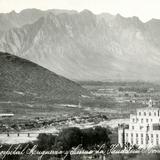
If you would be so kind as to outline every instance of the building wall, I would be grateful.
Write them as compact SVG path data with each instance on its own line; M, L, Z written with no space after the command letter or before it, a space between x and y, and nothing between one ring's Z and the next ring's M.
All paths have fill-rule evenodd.
M125 143L129 142L132 145L136 145L140 147L140 148L144 148L151 147L160 146L160 131L151 131L149 132L139 131L125 130Z
M125 143L129 142L132 145L136 145L140 147L140 148L153 147L160 146L160 109L158 108L154 108L150 103L149 107L144 108L140 109L137 109L137 111L135 115L131 114L130 117L129 129L119 129L118 136L121 137L122 133L122 130L124 133L124 139ZM119 138L119 142L122 146L122 139L123 138Z
M119 143L122 148L125 142L125 133L123 128L119 128L118 131L118 143Z

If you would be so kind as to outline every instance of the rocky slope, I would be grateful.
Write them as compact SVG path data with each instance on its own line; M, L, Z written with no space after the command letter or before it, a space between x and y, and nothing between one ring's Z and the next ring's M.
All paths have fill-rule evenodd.
M28 103L26 102L32 103L36 102L41 103L39 102L46 103L47 102L52 104L55 103L77 103L79 100L79 95L89 93L78 84L54 73L36 64L13 55L11 55L7 53L0 52L0 100L3 101L12 101L23 102Z
M153 19L146 23L141 22L137 17L125 18L120 15L112 16L114 15L106 14L96 15L89 11L85 10L79 13L75 11L58 11L53 10L47 11L34 11L35 18L30 23L29 21L21 22L18 28L12 26L6 31L1 31L0 36L0 50L3 51L8 52L32 61L54 72L74 80L106 80L110 79L121 80L160 80L160 74L159 70L160 66L160 29L159 31L160 24L160 20ZM13 20L17 25L21 18L17 18L17 21ZM22 20L27 19L27 16L23 16ZM25 10L29 15L30 10Z
M26 24L30 24L33 23L41 17L43 17L49 13L52 13L56 15L63 13L70 14L76 13L76 11L60 10L53 9L51 10L43 11L38 9L34 9L35 8L31 9L27 9L23 10L19 13L17 13L14 11L13 11L9 13L0 13L0 31L7 31L12 28L16 27L19 28Z

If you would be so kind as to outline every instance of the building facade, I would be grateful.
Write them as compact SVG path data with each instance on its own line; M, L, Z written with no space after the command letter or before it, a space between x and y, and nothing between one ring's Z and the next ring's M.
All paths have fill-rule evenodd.
M118 128L118 142L121 146L122 147L126 144L135 145L139 147L140 148L151 148L160 146L160 108L157 108L153 106L153 103L151 99L150 100L148 104L148 107L144 108L137 109L136 113L135 115L131 114L130 117L130 122L128 125L124 124L119 125Z

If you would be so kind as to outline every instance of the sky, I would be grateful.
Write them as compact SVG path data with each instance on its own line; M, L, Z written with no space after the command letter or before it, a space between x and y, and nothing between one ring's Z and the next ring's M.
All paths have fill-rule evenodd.
M51 9L65 9L81 11L84 9L88 9L92 11L93 13L98 14L104 12L106 12L114 15L119 13L120 14L125 17L129 17L136 16L140 18L144 22L154 18L160 19L160 0L0 0L0 13L5 13L14 10L17 12L19 12L24 9L29 8L35 8L44 10Z

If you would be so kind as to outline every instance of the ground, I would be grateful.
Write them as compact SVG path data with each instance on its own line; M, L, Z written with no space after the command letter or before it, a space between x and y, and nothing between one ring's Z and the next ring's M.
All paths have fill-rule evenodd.
M15 133L34 133L27 138L27 134L22 134L17 138L11 138L12 136L11 134L9 142L18 143L17 139L27 141L36 139L36 134L42 132L57 133L57 129L58 130L65 127L74 126L82 128L87 127L92 127L96 125L100 125L105 127L110 126L111 128L115 128L121 122L129 118L129 114L135 112L137 108L146 107L148 100L151 96L155 103L155 105L159 106L160 87L156 84L137 82L115 83L100 83L96 84L88 83L82 83L81 85L92 93L90 96L81 96L80 101L80 105L64 104L55 104L57 103L49 104L27 102L23 103L15 101L0 101L0 113L14 113L15 116L11 118L0 118L0 131L4 134L0 135L0 136L3 142L8 138L6 132ZM114 135L116 135L116 130L114 130Z

